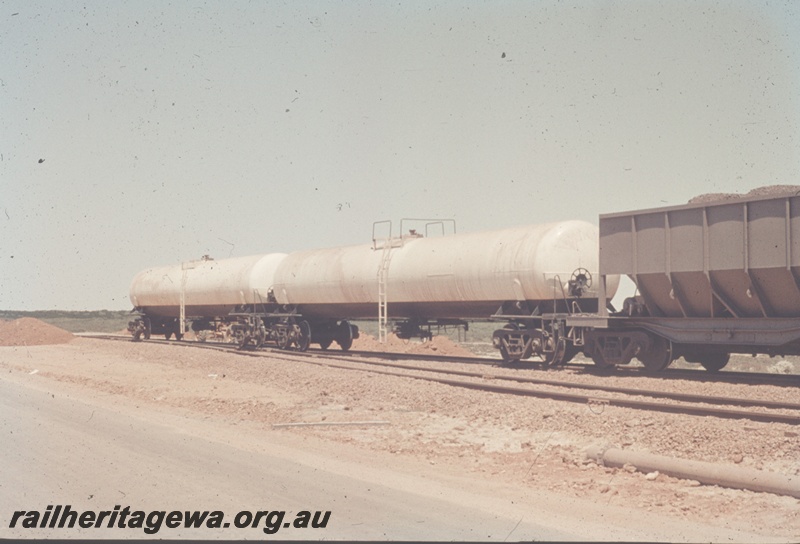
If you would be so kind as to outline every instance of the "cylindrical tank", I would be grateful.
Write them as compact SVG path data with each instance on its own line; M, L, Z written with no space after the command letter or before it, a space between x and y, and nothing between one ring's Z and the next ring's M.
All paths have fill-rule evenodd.
M187 317L203 317L224 316L239 305L266 303L268 291L272 285L275 271L286 255L281 253L274 253L219 260L201 260L180 264L146 269L135 276L130 287L130 299L134 307L150 315L166 317L178 317L180 312L181 288L185 276L185 304Z
M367 318L377 316L378 292L378 272L385 257L388 261L387 299L389 316L393 318L485 318L497 311L504 302L527 301L534 304L563 298L569 291L568 283L575 271L584 268L597 279L598 261L598 228L581 220L515 227L495 231L430 238L406 237L386 255L382 247L363 245L295 252L282 261L275 274L274 292L279 303L299 306L301 313L327 317ZM589 312L592 296L596 297L596 281L591 290L583 294ZM606 296L613 297L616 290L618 278L610 278Z

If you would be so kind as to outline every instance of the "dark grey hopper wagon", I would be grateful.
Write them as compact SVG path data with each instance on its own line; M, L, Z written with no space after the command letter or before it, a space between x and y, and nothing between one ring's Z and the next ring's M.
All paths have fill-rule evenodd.
M637 297L626 300L622 312L610 314L604 308L597 318L577 317L568 320L569 325L592 328L585 331L585 353L601 364L625 364L634 355L655 371L679 356L715 371L726 364L730 353L800 354L800 196L793 193L779 196L744 198L604 215L600 215L600 300L605 298L602 292L606 277L618 274L628 275L637 286Z

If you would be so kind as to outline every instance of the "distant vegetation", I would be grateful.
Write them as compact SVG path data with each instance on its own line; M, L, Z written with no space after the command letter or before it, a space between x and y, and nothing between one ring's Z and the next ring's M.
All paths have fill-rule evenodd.
M85 311L72 311L48 310L46 311L0 311L0 319L12 320L26 317L35 318L71 332L116 332L126 328L132 317L129 311L111 311L107 310Z

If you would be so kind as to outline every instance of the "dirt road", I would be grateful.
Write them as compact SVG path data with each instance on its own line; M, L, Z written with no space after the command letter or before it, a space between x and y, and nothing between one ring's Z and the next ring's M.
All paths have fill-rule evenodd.
M331 460L267 440L262 433L220 433L213 437L205 436L203 426L181 417L169 418L154 413L129 413L3 380L0 384L0 432L7 438L0 475L5 491L0 500L0 511L7 515L16 510L43 510L49 504L70 504L74 510L111 510L118 504L144 510L220 510L233 516L241 510L332 511L326 528L284 529L280 538L387 539L476 539L506 537L512 530L523 539L571 539L571 533L522 521L480 507L492 498L473 496L477 509L461 500L452 500L454 493L444 487L434 494L424 480L409 475L402 485L396 485L397 473L378 470L368 475L351 462ZM220 530L160 530L160 537L264 538L263 524L255 528ZM106 528L63 530L62 536L73 538L146 537L135 529ZM54 531L20 529L9 532L16 537L50 537Z
M326 528L282 528L276 536L281 539L590 540L735 541L740 542L791 541L798 500L715 489L720 502L758 497L786 510L769 513L782 523L752 524L721 509L718 516L694 518L633 501L624 489L572 494L552 490L554 480L562 481L568 472L552 470L548 447L524 456L528 474L516 470L513 453L477 428L464 444L420 446L443 432L442 423L453 416L434 406L425 413L409 399L432 396L460 405L459 395L481 395L434 384L414 383L398 378L360 377L282 361L262 361L180 347L106 342L81 338L60 346L0 347L0 436L4 436L0 469L0 538L147 538L138 529L102 528L64 530L8 528L13 511L45 510L47 505L70 504L74 510L111 510L117 505L137 510L221 510L229 520L242 510L328 511L332 514ZM245 529L160 529L157 538L265 538L262 526ZM272 424L299 421L359 421L388 420L389 426L272 429ZM365 405L340 391L359 392L365 379L376 392L386 388L397 393L385 406ZM595 468L595 479L625 481L632 474ZM664 495L694 492L675 482L665 482ZM585 480L586 467L574 467L571 484ZM485 447L470 446L481 439Z

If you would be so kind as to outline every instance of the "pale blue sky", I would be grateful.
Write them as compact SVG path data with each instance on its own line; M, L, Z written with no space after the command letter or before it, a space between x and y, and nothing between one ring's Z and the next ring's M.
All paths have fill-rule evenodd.
M369 242L373 221L406 217L454 218L462 232L566 219L597 221L598 214L681 203L704 192L741 192L763 185L800 181L800 10L795 2L584 1L580 2L386 2L102 1L69 2L0 0L0 309L130 309L127 290L134 273L149 266L175 263L208 254L218 258Z

